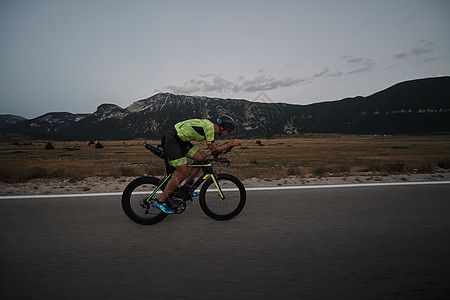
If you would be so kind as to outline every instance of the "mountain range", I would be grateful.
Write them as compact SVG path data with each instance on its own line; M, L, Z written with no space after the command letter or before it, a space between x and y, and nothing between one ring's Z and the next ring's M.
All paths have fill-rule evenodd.
M259 137L305 133L342 133L365 134L441 134L450 133L450 76L420 79L403 82L366 97L356 97L307 105L298 105L282 103L264 102L254 102L242 99L224 99L159 93L149 98L137 101L125 108L112 104L102 104L92 114L75 114L64 112L53 112L28 120L18 116L0 115L0 131L3 138L12 139L18 137L31 139L60 140L110 140L159 139L166 130L178 121L191 118L204 118L213 120L223 114L231 115L237 122L236 136L240 138Z

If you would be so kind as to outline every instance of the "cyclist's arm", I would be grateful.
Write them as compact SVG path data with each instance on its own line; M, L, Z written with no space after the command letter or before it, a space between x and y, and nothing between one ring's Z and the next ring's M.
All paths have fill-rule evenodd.
M229 147L236 146L240 145L241 144L240 140L232 140L220 145L215 144L214 142L210 143L207 144L211 152L222 152L229 148Z

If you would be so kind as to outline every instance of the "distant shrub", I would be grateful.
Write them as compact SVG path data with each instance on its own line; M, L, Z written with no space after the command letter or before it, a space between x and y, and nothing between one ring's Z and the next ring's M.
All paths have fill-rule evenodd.
M324 166L319 166L315 168L314 167L313 174L314 176L321 177L326 176L327 173L328 175L328 169Z
M98 141L95 145L95 148L99 149L103 148L103 145L99 142Z
M51 144L53 143L48 142L45 147L46 150L53 150L54 148L55 147Z
M139 172L137 168L135 168L127 166L121 166L119 169L119 175L122 176L135 176L140 173Z
M286 174L289 176L299 175L302 176L302 177L307 175L307 173L305 169L300 167L289 167L288 169L287 167Z
M442 160L438 162L437 165L439 168L446 169L450 169L450 160Z

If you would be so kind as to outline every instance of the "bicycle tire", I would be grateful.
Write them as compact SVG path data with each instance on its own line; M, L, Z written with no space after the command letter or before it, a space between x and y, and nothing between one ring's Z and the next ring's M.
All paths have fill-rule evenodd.
M215 185L214 181L211 177L202 185L199 197L199 202L204 213L211 218L217 220L229 220L237 216L244 208L246 201L246 191L244 186L238 178L228 174L219 174L216 179L220 186L225 197L226 198L222 199L218 190Z
M154 177L143 176L134 180L127 185L122 195L122 207L125 214L133 221L142 225L152 225L161 221L167 217L167 214L149 204L144 207L142 206L155 189L160 186L161 180ZM154 200L156 200L156 194Z

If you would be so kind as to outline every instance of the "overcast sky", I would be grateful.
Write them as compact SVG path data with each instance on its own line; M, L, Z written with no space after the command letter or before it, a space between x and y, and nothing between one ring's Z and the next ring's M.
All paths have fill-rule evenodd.
M402 81L450 74L450 0L324 0L298 1L276 0L271 1L221 0L149 1L119 0L0 0L0 114L13 114L33 118L52 111L65 111L75 113L92 113L101 103L111 103L126 107L135 101L149 97L159 92L303 104L333 100L356 96L367 96Z

